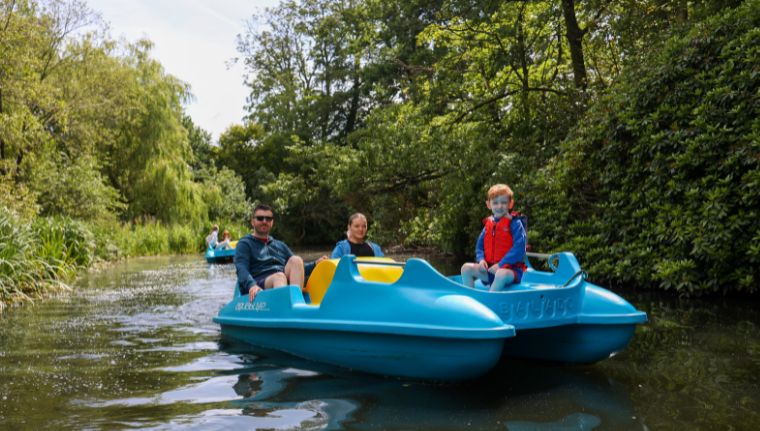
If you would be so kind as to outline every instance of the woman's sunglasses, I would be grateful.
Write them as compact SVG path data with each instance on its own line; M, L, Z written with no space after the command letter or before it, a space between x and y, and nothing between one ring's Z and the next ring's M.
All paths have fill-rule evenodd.
M270 222L274 220L274 217L270 216L257 216L253 217L258 221L261 222L265 221Z

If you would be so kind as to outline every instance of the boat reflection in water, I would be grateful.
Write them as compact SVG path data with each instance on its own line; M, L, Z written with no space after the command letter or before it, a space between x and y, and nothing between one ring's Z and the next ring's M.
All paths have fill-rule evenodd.
M232 389L240 397L232 402L243 416L251 416L260 428L265 418L279 417L291 426L364 429L499 429L522 430L565 429L580 430L603 429L647 429L634 411L631 401L624 387L607 378L600 370L586 367L561 367L517 361L504 362L496 371L479 380L456 384L438 384L378 377L298 358L282 353L241 344L224 344L222 352L249 362L250 366L240 370Z

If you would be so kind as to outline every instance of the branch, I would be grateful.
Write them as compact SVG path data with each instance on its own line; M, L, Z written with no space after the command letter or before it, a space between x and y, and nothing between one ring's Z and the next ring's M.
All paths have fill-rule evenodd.
M532 88L509 91L496 95L475 105L471 108L462 113L449 124L452 125L460 122L467 116L481 108L504 98L515 95L522 91L533 92L548 92L560 95L564 95L565 93L552 88L540 87L534 87Z
M407 187L416 185L428 181L444 177L450 173L450 169L445 171L432 171L422 172L413 176L405 176L393 178L390 182L392 184L383 186L377 185L378 186L369 185L365 190L364 194L383 193L389 193L401 191Z
M613 0L610 0L601 7L592 18L581 31L582 37L592 28L593 28L601 17L601 16L613 2Z

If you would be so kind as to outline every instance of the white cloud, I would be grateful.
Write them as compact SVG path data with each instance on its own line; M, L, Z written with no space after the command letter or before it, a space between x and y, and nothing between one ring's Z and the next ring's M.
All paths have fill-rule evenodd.
M243 84L243 69L241 65L227 66L229 60L237 56L236 45L236 36L245 30L245 23L251 16L277 4L277 0L88 0L90 9L100 13L105 21L109 23L113 38L124 37L131 42L144 37L155 43L152 54L164 67L166 72L190 84L195 98L186 107L186 111L197 125L213 134L214 140L231 124L240 123L245 113L243 109L247 92Z

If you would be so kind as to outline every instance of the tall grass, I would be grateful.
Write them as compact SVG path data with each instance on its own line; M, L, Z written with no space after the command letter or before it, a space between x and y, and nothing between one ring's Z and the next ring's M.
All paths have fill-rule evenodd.
M69 279L76 275L79 268L87 267L91 265L94 259L95 245L92 234L83 223L64 217L54 217L50 218L37 218L32 225L32 231L35 236L36 248L36 256L48 263L50 268L58 272L50 276L54 278Z
M205 248L205 237L210 230L210 225L164 225L160 222L145 220L140 223L121 223L113 221L105 221L85 223L65 217L36 218L31 222L19 217L10 209L0 205L0 313L8 304L32 299L54 291L64 290L82 269L90 267L94 262L113 261L126 257L154 255L201 253ZM250 230L243 223L220 223L221 230L228 229L234 239L238 239Z
M78 269L89 265L92 261L94 246L89 239L89 232L80 224L70 219L38 219L32 224L25 222L8 209L0 206L0 312L8 304L31 299L52 291L60 291L68 288L66 284L75 276Z

